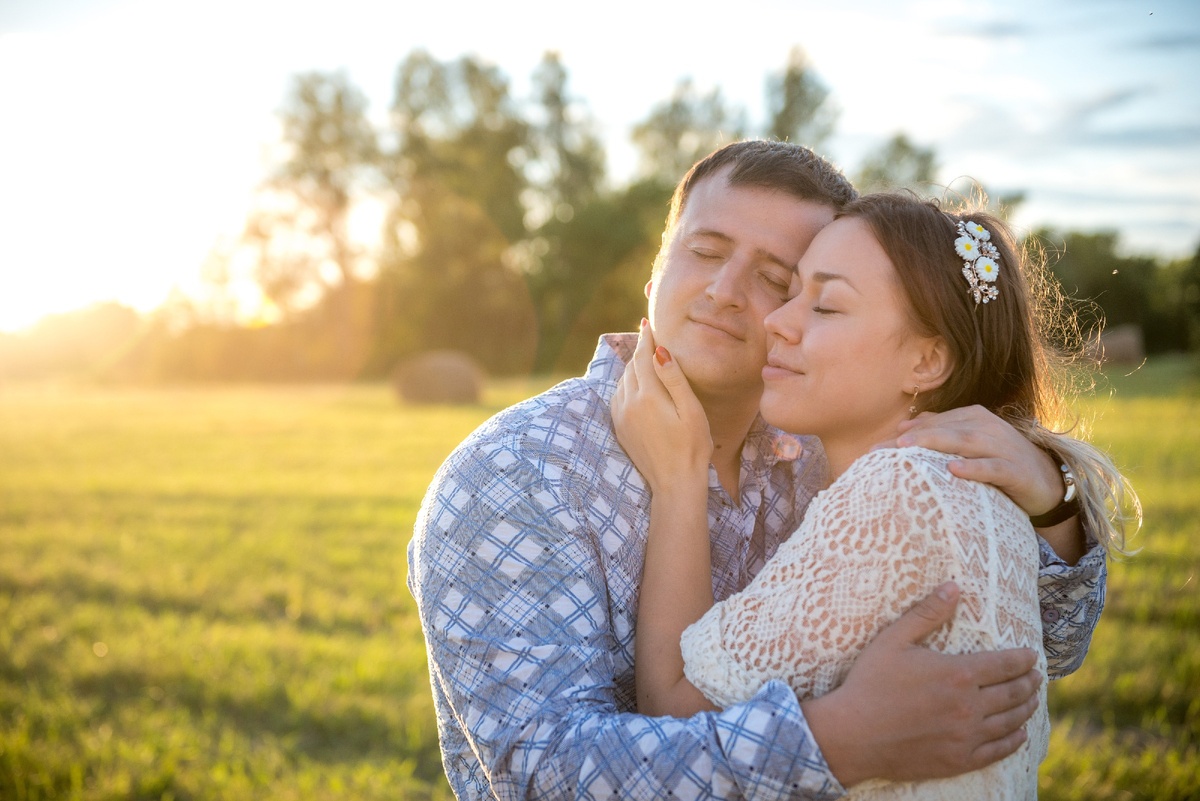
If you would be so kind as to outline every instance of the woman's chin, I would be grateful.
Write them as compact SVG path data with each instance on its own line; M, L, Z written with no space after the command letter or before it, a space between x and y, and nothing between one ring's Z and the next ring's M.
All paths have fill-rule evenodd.
M765 422L774 427L793 434L812 434L811 427L802 415L797 414L797 406L795 400L779 397L772 398L769 393L764 393L763 400L760 406L760 412Z

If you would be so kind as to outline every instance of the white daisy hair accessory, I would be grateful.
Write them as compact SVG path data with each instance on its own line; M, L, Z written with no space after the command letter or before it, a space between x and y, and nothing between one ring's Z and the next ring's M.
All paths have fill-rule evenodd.
M997 299L999 294L995 283L999 274L999 253L996 247L990 242L991 234L983 225L969 221L959 221L956 226L958 237L954 243L956 252L964 260L963 274L969 285L969 292L977 305Z

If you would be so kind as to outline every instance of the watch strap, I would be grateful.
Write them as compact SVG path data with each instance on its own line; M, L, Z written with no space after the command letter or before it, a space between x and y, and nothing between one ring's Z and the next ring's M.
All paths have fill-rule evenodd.
M1064 496L1062 501L1055 507L1043 514L1030 516L1030 521L1034 528L1043 528L1056 525L1080 513L1081 508L1077 493L1076 479L1067 464L1059 464L1064 484Z

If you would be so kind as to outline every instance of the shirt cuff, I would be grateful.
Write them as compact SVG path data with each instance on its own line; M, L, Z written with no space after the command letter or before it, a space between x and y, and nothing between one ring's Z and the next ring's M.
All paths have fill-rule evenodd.
M719 737L726 757L737 775L750 777L741 789L746 799L793 797L825 801L842 798L847 792L833 774L810 729L793 690L783 680L770 680L748 702L732 706L717 714ZM750 733L755 732L773 732L774 741L764 749L762 740Z

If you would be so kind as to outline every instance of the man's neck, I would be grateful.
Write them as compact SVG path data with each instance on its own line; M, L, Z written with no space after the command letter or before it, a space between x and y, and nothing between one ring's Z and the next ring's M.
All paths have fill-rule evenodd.
M751 427L758 414L758 401L748 402L744 399L727 400L723 399L702 398L701 402L708 418L714 448L712 461L721 485L735 502L740 502L740 481L742 448Z

